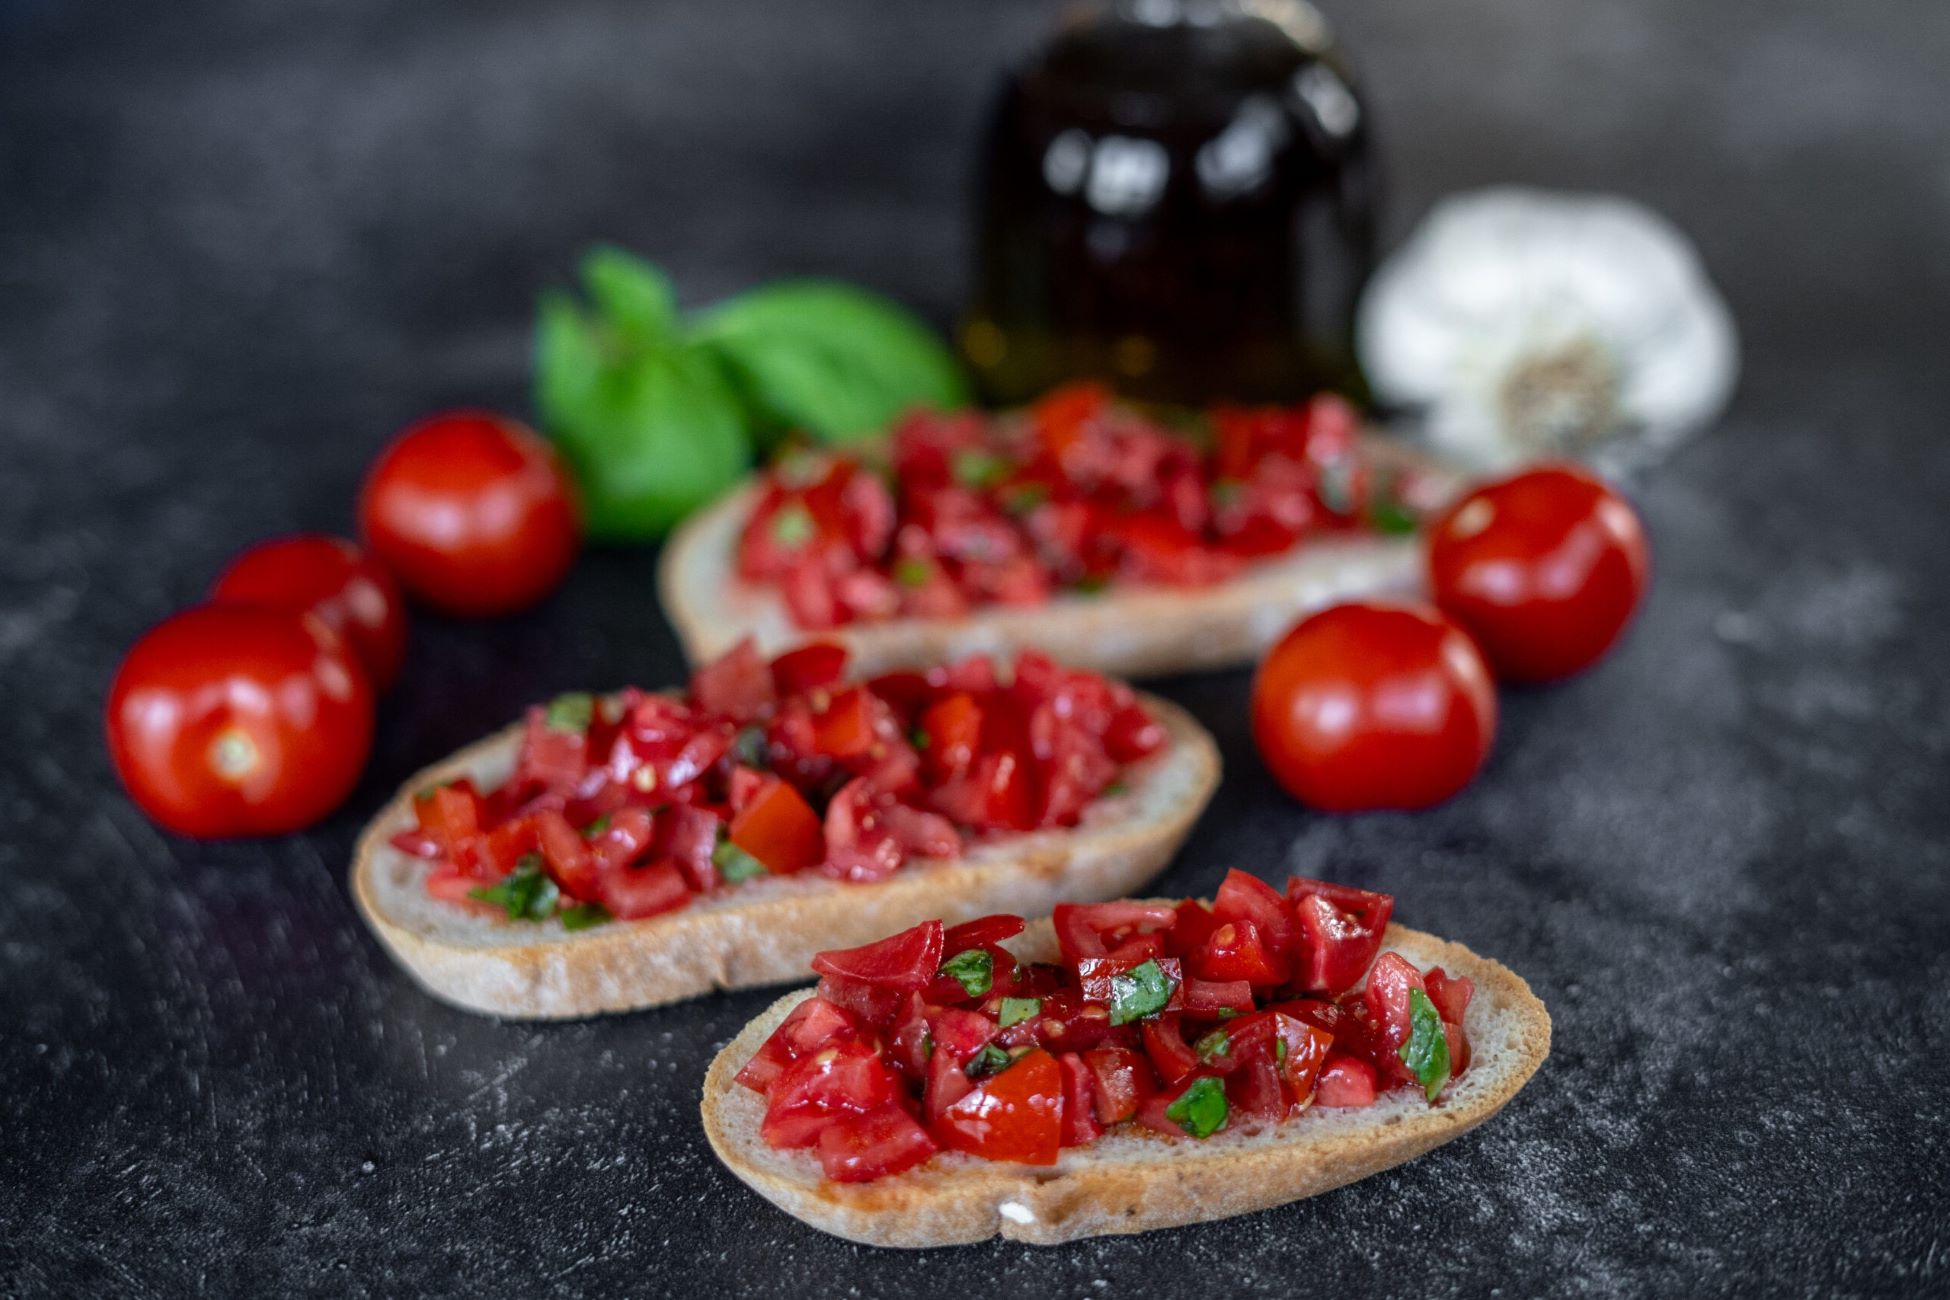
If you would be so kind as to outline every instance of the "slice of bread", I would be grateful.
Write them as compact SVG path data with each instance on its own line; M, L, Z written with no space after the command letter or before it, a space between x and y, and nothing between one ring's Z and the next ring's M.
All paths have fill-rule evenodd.
M848 647L853 670L867 676L890 668L948 662L975 653L1040 648L1062 663L1121 677L1145 677L1251 663L1302 614L1347 599L1414 592L1424 583L1420 538L1351 533L1308 540L1289 555L1255 564L1228 582L1205 588L1153 587L1111 590L1097 595L1063 595L1035 606L989 606L958 619L902 619L850 625L815 634ZM665 546L658 572L660 599L692 664L708 662L748 635L770 656L812 636L794 625L777 590L739 579L735 566L736 545L759 489L754 480L688 520ZM1456 489L1454 476L1387 439L1370 436L1363 445L1375 465L1413 469L1444 495Z
M1462 946L1399 926L1389 926L1386 945L1424 969L1436 965L1471 978L1477 987L1465 1019L1472 1057L1469 1069L1432 1107L1413 1089L1385 1092L1372 1107L1356 1110L1312 1109L1280 1125L1222 1131L1209 1139L1166 1139L1130 1124L1088 1146L1064 1150L1055 1166L1035 1168L944 1152L909 1172L858 1185L826 1181L813 1152L773 1150L759 1137L765 1100L733 1078L807 991L790 993L750 1023L715 1059L704 1082L702 1113L708 1139L729 1170L764 1197L813 1227L857 1242L890 1247L930 1247L981 1241L993 1236L1042 1245L1203 1222L1276 1206L1329 1190L1408 1160L1468 1131L1494 1114L1528 1081L1548 1053L1552 1026L1546 1009L1518 975ZM1057 950L1049 921L1036 921L1009 947L1029 959L1054 960Z
M723 988L744 988L802 980L816 951L859 945L933 917L953 922L992 913L1047 914L1057 901L1110 899L1131 893L1164 868L1217 787L1221 764L1212 737L1188 714L1168 701L1145 695L1142 702L1169 735L1167 747L1127 770L1125 792L1095 801L1077 828L1011 836L973 845L961 859L912 861L883 882L847 885L813 873L757 880L663 916L569 932L559 921L515 922L433 898L424 889L429 864L390 845L393 835L414 826L413 791L467 775L486 790L507 780L521 740L518 726L492 736L415 776L361 834L350 883L360 913L386 948L431 994L459 1006L510 1018L569 1018L662 1005Z

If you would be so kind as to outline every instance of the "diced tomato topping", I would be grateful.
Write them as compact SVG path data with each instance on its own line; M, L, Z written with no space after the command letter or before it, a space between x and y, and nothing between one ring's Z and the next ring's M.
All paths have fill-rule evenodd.
M1093 1099L1097 1121L1106 1126L1122 1122L1135 1116L1139 1106L1152 1092L1152 1072L1144 1056L1127 1048L1103 1047L1090 1050L1083 1054L1094 1076Z
M581 833L574 829L560 812L549 810L537 814L534 819L536 835L549 872L561 888L577 898L594 896L600 876L594 853Z
M1095 1086L1093 1072L1082 1056L1071 1051L1057 1057L1062 1073L1063 1101L1061 1146L1087 1145L1102 1135L1102 1128L1095 1115Z
M829 642L815 642L781 654L771 662L770 670L774 691L781 697L798 695L818 688L831 686L843 679L848 653L843 646Z
M1295 907L1306 958L1300 974L1304 988L1338 995L1353 987L1373 962L1381 946L1393 908L1393 897L1295 876L1289 883L1286 894Z
M1037 1047L992 1077L979 1082L972 1091L945 1108L932 1127L937 1139L948 1148L994 1160L1041 1166L1055 1164L1063 1135L1063 1072L1054 1056Z
M906 1111L891 1103L859 1116L835 1120L820 1129L816 1152L826 1178L841 1183L869 1181L904 1171L922 1163L939 1150L937 1143Z
M1197 1054L1184 1040L1177 1015L1165 1015L1142 1021L1141 1032L1145 1051L1160 1079L1167 1085L1174 1085L1197 1070L1200 1064Z
M742 722L758 717L774 700L773 672L760 655L754 643L748 636L716 660L698 669L692 677L691 694L701 709Z
M1342 1056L1329 1059L1320 1072L1314 1093L1314 1103L1319 1106L1334 1108L1359 1108L1373 1105L1377 1095L1377 1082L1374 1069L1363 1060Z
M1426 992L1442 1019L1451 1026L1464 1025L1467 1008L1474 992L1474 982L1467 977L1449 976L1439 966L1428 971L1424 977Z
M1206 1137L1225 1128L1300 1122L1309 1107L1365 1107L1387 1089L1422 1098L1426 1092L1400 1056L1415 1031L1413 993L1423 990L1440 1015L1462 1018L1474 986L1438 968L1423 973L1396 952L1384 952L1353 978L1360 990L1293 997L1315 964L1301 910L1317 899L1370 925L1384 925L1393 900L1316 882L1296 882L1294 906L1250 877L1234 876L1217 904L1140 902L1057 906L1052 927L1067 953L1092 950L1064 965L1020 961L999 944L1024 932L1018 916L991 915L946 928L934 922L859 948L819 956L820 989L761 1046L738 1079L768 1097L763 1137L775 1147L815 1147L848 1177L869 1178L913 1166L929 1154L908 1123L941 1147L1005 1161L1051 1164L1063 1146L1087 1146L1118 1125L1133 1123L1173 1139ZM1468 1069L1471 1045L1460 1024L1442 1021L1452 1076ZM1213 980L1183 973L1230 962L1251 968L1252 978Z
M612 915L623 920L651 917L683 906L690 900L691 888L675 863L665 860L643 868L629 868L613 871L600 877L598 883L598 899Z
M880 941L854 948L821 952L811 962L813 971L855 982L912 992L923 988L932 981L941 960L944 929L939 921L928 921Z
M820 819L796 788L777 777L769 777L729 824L728 840L777 874L791 874L817 865L825 859L824 838Z
M918 726L924 738L921 744L931 773L939 780L965 775L974 763L983 732L983 714L973 696L966 692L958 692L930 705L919 717Z
M481 830L481 801L469 783L456 782L436 787L417 798L415 804L419 829L432 843L441 855L458 860L463 847Z

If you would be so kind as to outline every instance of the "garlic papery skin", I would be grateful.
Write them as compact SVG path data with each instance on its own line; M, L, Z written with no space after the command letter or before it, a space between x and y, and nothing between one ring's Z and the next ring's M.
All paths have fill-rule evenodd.
M1572 456L1618 472L1652 461L1712 421L1730 397L1738 372L1736 331L1724 300L1709 282L1689 241L1665 219L1636 202L1615 196L1562 194L1514 186L1456 195L1439 203L1402 248L1377 271L1363 297L1356 324L1360 359L1378 400L1418 418L1435 451L1469 469L1500 469L1538 458Z

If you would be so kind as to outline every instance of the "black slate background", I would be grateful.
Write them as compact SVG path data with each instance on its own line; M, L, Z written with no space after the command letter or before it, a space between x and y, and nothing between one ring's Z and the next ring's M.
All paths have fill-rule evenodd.
M1694 233L1745 330L1745 384L1724 426L1647 480L1640 497L1657 543L1656 589L1624 652L1572 685L1507 695L1497 754L1477 785L1439 812L1326 820L1283 801L1257 767L1244 731L1245 673L1165 682L1221 736L1230 778L1161 892L1207 890L1228 866L1321 872L1398 892L1403 918L1500 956L1529 978L1555 1012L1557 1049L1537 1081L1494 1124L1424 1160L1315 1201L1224 1224L1045 1251L1004 1244L925 1254L878 1253L817 1235L762 1204L718 1168L694 1123L702 1063L771 993L568 1026L501 1025L434 1004L394 971L353 917L342 875L354 829L404 775L557 688L673 680L679 661L650 593L651 553L593 553L542 609L492 625L421 620L366 781L344 812L311 834L261 844L195 845L156 833L116 792L97 734L100 699L119 652L252 539L300 527L345 529L361 467L402 422L452 402L522 408L529 307L591 239L618 239L666 261L693 302L788 272L848 275L949 318L963 285L968 152L992 72L1050 20L1044 4L602 0L121 4L0 0L0 1208L0 1294L1137 1294L1290 1295L1916 1294L1946 1291L1950 722L1946 311L1950 298L1950 14L1938 0L1379 1L1331 6L1368 75L1392 152L1396 234L1440 192L1504 179L1629 191Z

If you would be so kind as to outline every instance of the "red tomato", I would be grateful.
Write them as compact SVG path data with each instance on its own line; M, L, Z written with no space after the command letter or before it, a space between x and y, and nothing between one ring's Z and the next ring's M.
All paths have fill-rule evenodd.
M777 874L790 874L821 863L825 855L821 820L795 788L777 777L767 777L762 789L730 823L728 839Z
M438 415L408 429L383 450L367 475L359 501L360 528L370 546L414 595L449 613L476 616L509 613L532 604L562 581L579 547L579 522L570 482L552 447L520 423L478 411Z
M1063 1083L1061 1066L1049 1052L1036 1047L993 1078L986 1080L948 1107L935 1123L935 1137L945 1146L989 1159L1036 1165L1052 1165L1056 1161L1063 1133Z
M816 954L811 964L814 971L846 980L911 992L926 987L935 976L942 958L943 927L938 920L925 922L877 942L850 949L826 951Z
M777 692L782 695L790 695L837 683L843 678L848 652L844 647L833 643L816 642L782 654L772 661L770 669Z
M108 747L118 774L133 800L158 823L179 833L206 838L286 833L310 825L337 807L351 791L369 754L373 729L373 691L364 669L347 643L317 618L296 611L239 606L201 606L173 616L147 633L126 655L111 686L105 715Z
M1480 653L1462 630L1431 608L1353 602L1331 608L1303 620L1276 645L1259 669L1253 688L1251 723L1262 757L1278 781L1299 800L1324 811L1345 812L1382 808L1417 809L1437 804L1459 792L1480 769L1489 752L1495 730L1496 702L1492 682Z
M262 605L310 611L346 639L363 663L373 684L383 691L397 676L407 649L407 623L404 599L393 576L369 554L349 540L317 534L301 534L261 543L238 556L218 579L210 595L212 603Z
M1319 1074L1314 1094L1315 1104L1324 1107L1362 1108L1373 1104L1376 1098L1376 1075L1372 1067L1359 1059L1344 1056L1331 1059Z
M1615 643L1643 598L1649 567L1648 545L1641 520L1623 497L1583 468L1549 464L1476 489L1449 509L1429 531L1429 574L1437 603L1473 636L1500 679L1532 683L1566 677L1593 665Z
M888 1104L858 1117L835 1119L820 1130L816 1149L825 1176L835 1182L862 1182L901 1172L925 1161L940 1147L910 1115L896 1104Z
M1295 908L1304 942L1305 959L1300 974L1303 988L1339 995L1359 982L1380 950L1394 905L1393 896L1295 876L1288 883L1287 896Z

